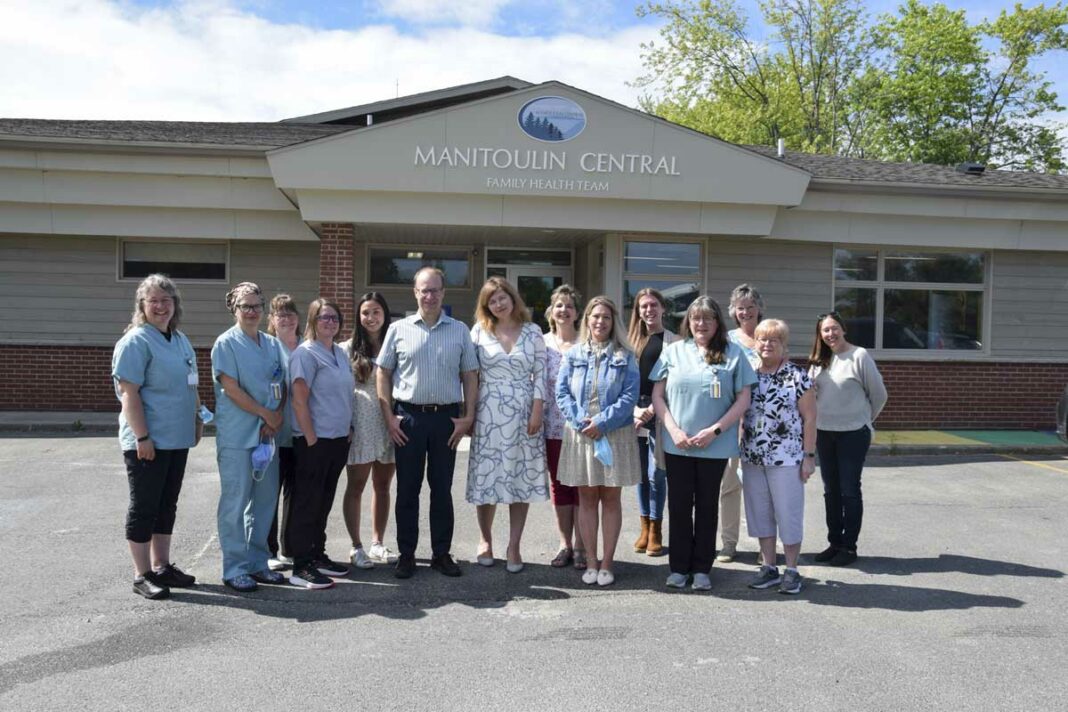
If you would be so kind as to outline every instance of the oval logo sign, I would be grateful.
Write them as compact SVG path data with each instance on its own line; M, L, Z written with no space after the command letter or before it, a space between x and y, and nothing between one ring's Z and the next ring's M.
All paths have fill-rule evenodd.
M583 131L586 125L586 116L584 110L575 102L567 98L552 96L535 98L523 105L518 114L518 122L521 129L529 136L537 140L554 142L572 140Z

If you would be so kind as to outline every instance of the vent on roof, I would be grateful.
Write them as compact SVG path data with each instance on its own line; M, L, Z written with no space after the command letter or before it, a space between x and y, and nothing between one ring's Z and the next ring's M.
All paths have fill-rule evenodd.
M986 166L980 163L966 162L960 164L956 167L956 171L967 175L980 176L985 172Z

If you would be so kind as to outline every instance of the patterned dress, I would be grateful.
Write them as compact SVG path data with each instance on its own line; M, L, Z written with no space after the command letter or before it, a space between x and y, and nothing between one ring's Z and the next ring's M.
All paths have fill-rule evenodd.
M350 447L347 465L365 464L374 462L391 463L395 461L393 444L389 437L385 422L383 420L376 393L377 364L375 365L366 382L361 383L354 369L353 374L355 382L353 412L354 435ZM339 344L346 354L350 354L351 340Z
M549 494L544 438L541 432L528 436L527 429L534 399L546 400L545 383L545 346L541 332L534 323L524 324L511 352L507 354L495 336L477 325L470 332L479 358L479 391L474 430L470 448L466 500L473 504L506 504L548 500Z

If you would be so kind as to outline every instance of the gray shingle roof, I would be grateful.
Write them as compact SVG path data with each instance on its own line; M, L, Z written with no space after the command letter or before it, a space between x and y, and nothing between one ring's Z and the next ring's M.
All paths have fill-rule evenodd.
M208 122L140 121L58 120L26 119L0 119L0 138L13 138L17 137L188 144L274 148L294 144L353 129L355 127L318 124L268 122Z
M987 169L981 176L973 176L960 173L952 166L925 164L885 162L829 155L787 151L783 162L809 172L815 179L841 180L863 182L921 184L950 187L955 186L1002 188L1068 190L1068 175L1019 172ZM743 148L771 157L776 157L776 148L768 146L747 145Z

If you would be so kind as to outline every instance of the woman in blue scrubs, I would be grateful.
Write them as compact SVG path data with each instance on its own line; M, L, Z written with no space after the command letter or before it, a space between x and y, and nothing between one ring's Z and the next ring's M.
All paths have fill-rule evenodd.
M275 338L258 330L265 309L261 289L252 282L243 282L227 293L226 304L236 324L217 338L211 356L216 404L216 446L221 486L217 514L219 540L222 552L223 582L240 593L257 590L258 583L285 584L286 576L269 569L267 537L276 507L278 491L278 466L274 438L282 426L285 400L285 375L280 348Z
M126 536L135 567L134 592L150 600L166 598L173 587L192 587L196 578L182 571L170 561L170 542L189 449L200 441L202 425L195 416L200 403L197 394L198 377L195 354L186 336L177 329L182 314L181 299L174 282L164 275L151 274L137 288L131 322L113 350L112 373L117 397L120 401L119 438L127 471L130 501L126 519Z

